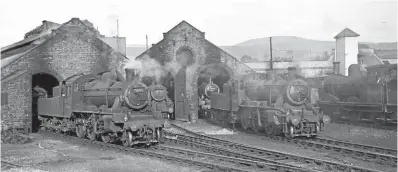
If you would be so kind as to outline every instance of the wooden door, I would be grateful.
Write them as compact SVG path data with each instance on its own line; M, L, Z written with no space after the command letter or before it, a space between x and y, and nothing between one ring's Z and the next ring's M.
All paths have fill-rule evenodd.
M184 67L180 69L176 76L174 80L175 87L174 95L175 93L175 119L178 120L188 120L188 111L186 91L186 67Z

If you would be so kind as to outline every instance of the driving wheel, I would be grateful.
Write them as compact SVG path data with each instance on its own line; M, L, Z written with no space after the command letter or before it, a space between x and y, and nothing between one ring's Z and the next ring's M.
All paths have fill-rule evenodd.
M127 147L131 146L133 138L131 131L125 131L124 133L123 131L122 140L123 146Z
M104 143L110 143L111 138L110 137L108 133L104 133L106 134L101 134L101 138Z
M252 130L256 132L260 132L262 128L263 127L259 125L259 123L260 122L261 124L261 120L259 121L258 118L257 114L255 113L253 113L251 121Z

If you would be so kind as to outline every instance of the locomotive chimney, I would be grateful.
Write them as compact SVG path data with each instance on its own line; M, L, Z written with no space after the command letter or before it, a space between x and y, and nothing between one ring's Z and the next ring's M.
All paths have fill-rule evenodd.
M333 62L333 73L336 75L338 75L340 70L340 62Z
M134 80L135 74L135 70L134 69L130 69L126 68L125 70L126 76L126 82L130 82Z

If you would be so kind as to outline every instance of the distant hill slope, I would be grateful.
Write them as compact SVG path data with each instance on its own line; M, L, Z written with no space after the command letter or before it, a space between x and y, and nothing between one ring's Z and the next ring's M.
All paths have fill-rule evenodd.
M325 51L329 55L334 48L335 50L335 41L323 41L307 39L293 36L276 36L272 38L272 46L275 51L273 51L273 57L278 58L293 58L293 60L303 60L326 59ZM269 60L270 53L269 48L269 36L264 38L253 39L231 46L219 46L224 50L240 60L242 56L246 55L251 57L256 58L261 61L265 60ZM359 48L364 47L386 49L397 49L397 42L389 43L378 43L360 42ZM145 45L135 45L133 46L128 46L126 51L129 58L137 56L146 50Z

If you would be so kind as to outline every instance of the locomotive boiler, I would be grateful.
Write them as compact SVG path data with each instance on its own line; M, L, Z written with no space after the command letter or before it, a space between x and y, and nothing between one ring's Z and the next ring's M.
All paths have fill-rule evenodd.
M344 76L337 73L331 74L326 77L323 82L323 87L320 92L320 100L318 103L322 110L331 114L334 121L341 122L346 122L354 124L365 124L367 123L379 125L393 124L396 123L397 117L397 77L396 73L397 68L397 64L385 64L370 66L366 68L366 75L361 75L359 64L354 64L349 66L349 76Z
M240 123L243 129L251 129L257 132L265 130L268 135L283 134L287 137L306 136L316 136L322 129L324 125L330 122L330 118L319 111L318 107L313 106L311 99L313 91L304 78L296 73L294 69L291 69L288 74L284 75L277 74L273 71L264 74L260 73L256 73L236 76L223 86L223 93L212 93L211 100L211 110L216 121L235 123Z
M126 146L130 146L141 143L149 144L158 142L161 138L161 131L163 127L167 126L166 118L173 112L172 103L166 101L167 91L163 86L153 85L149 87L140 81L136 74L135 70L130 69L126 69L126 79L117 77L110 72L106 72L101 74L82 75L76 75L66 79L61 85L53 88L55 95L51 98L39 98L38 105L38 112L42 121L42 127L61 132L75 132L79 138L87 137L91 140L95 140L100 138L105 142L113 142L119 140Z

